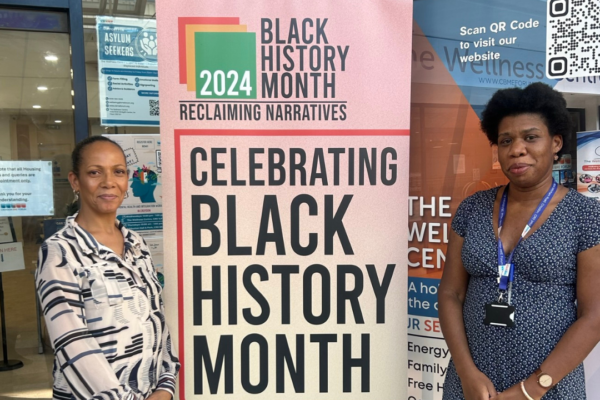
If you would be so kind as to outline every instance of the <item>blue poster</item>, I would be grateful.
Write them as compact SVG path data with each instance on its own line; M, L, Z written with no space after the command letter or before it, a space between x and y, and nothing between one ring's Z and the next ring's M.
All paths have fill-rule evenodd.
M157 47L156 20L109 17L97 17L98 60L101 125L108 126L159 126Z

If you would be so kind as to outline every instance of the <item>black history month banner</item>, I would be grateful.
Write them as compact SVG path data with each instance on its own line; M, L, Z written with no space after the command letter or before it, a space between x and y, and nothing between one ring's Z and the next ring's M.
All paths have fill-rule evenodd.
M409 121L412 1L312 1L292 2L198 1L157 2L157 30L161 40L159 58L163 175L166 293L167 316L183 363L179 383L179 400L197 397L249 399L259 394L274 399L397 399L406 397L406 332Z

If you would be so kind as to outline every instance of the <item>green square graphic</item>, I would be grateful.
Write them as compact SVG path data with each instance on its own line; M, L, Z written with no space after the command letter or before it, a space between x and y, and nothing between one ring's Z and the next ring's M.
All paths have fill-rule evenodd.
M256 99L257 95L256 80L256 33L252 32L195 32L196 87L196 98L225 99Z

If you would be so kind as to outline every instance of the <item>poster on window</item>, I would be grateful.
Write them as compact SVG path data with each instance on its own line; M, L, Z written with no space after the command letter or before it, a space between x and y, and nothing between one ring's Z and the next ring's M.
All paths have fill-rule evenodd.
M17 240L16 239L13 234L13 228L12 228L10 219L7 217L0 217L0 244L5 243L15 242Z
M52 162L46 161L0 161L0 217L41 216L50 216L54 214L53 187L53 179Z
M101 126L159 126L158 71L157 65L158 41L156 29L156 21L152 19L139 19L105 16L96 16L98 55L99 91Z
M118 143L125 153L129 179L129 185L126 197L118 210L117 218L128 228L136 231L145 236L162 235L163 223L162 209L163 197L163 189L162 170L160 161L161 157L161 139L159 134L117 134L105 136Z
M23 249L23 242L13 242L11 243L0 243L0 273L4 272L20 270L26 269L25 268Z
M253 399L257 395L271 399L367 399L388 400L406 398L406 268L410 70L412 1L333 2L329 1L278 2L211 1L157 2L157 28L162 41L159 57L165 228L165 304L182 363L178 398Z

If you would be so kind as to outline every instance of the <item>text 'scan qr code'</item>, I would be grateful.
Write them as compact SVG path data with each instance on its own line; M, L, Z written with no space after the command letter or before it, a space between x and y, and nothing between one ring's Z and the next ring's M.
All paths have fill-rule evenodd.
M149 100L149 115L152 116L158 116L160 115L159 104L159 100Z
M547 21L547 29L546 76L551 79L577 77L600 76L600 0L548 0Z

